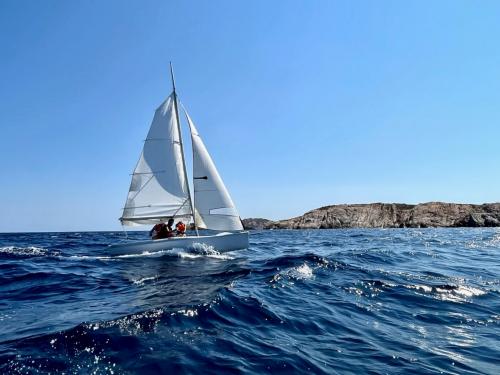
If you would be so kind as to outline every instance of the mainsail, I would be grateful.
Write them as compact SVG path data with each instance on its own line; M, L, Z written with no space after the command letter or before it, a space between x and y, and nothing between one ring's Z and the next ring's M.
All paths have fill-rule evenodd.
M235 206L202 140L194 124L185 109L184 110L191 132L193 155L193 174L194 196L194 204L197 224L201 228L223 231L232 231L243 230L240 218Z
M164 101L156 111L141 154L133 174L126 203L120 221L125 225L133 225L157 223L162 219L173 217L192 217L192 212L189 191L184 165L178 121L176 114L176 97L174 92Z

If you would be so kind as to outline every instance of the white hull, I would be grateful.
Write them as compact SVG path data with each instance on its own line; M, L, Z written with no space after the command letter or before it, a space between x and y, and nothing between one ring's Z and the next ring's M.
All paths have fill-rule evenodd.
M110 245L107 250L109 255L139 254L145 252L153 252L174 249L193 249L197 250L206 246L208 246L219 252L225 252L248 248L248 232L242 232L232 233L226 232L214 235L182 237L175 237L164 239L139 241L127 242Z

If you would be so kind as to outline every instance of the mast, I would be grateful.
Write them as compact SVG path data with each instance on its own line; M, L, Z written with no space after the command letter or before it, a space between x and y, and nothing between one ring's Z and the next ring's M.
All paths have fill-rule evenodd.
M174 101L174 105L179 137L179 141L181 150L183 169L185 177L189 199L190 204L192 212L194 225L195 227L196 235L199 236L198 229L196 221L196 216L190 190L185 160L181 131L179 115L178 106L178 101L176 91L174 75L172 63L170 61L170 69L173 91Z

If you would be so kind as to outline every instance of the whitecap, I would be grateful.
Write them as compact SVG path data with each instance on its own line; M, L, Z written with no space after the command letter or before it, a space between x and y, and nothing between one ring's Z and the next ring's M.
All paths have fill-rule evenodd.
M188 317L193 317L198 315L198 311L195 309L183 309L176 312L178 313Z
M275 282L283 279L287 279L292 280L289 284L293 285L293 280L304 280L310 279L314 276L313 270L305 261L302 265L291 268L284 271L279 272L272 278L271 282Z
M481 289L468 286L460 285L453 291L458 294L462 295L466 297L480 296L486 294L486 291L485 291Z
M125 258L147 257L159 257L169 252L166 250L159 250L161 251L148 252L150 251L145 251L141 253L135 254L128 254L120 255L109 257L107 258L116 258L120 259Z
M64 258L72 260L115 260L131 258L144 257L160 257L166 254L169 251L164 250L152 252L146 251L141 253L133 254L127 254L111 256L94 256L80 255L66 256L68 257L61 256L60 258L64 259Z
M417 285L412 285L406 286L411 289L415 289L426 293L431 293L432 291L432 287L427 285L423 285L415 284Z
M203 256L199 254L188 253L184 252L180 252L178 253L177 253L180 258L193 259L200 258Z
M312 278L313 274L313 271L311 267L306 263L302 264L302 265L295 267L290 270L289 271L289 276L290 276L296 279L308 279Z
M133 284L140 285L144 284L145 282L154 280L158 279L158 275L154 275L156 276L146 277L145 277L138 279L132 279Z
M486 294L487 292L481 289L469 286L464 285L450 286L446 285L442 286L438 286L422 285L417 284L415 285L409 285L405 287L412 289L428 294L433 294L439 299L444 301L457 302L463 302L470 298L480 296Z
M212 258L222 260L229 260L234 258L226 254L222 254L218 251L212 246L206 244L200 243L194 243L192 248L189 252L182 250L178 251L177 253L179 257L187 259L208 258Z
M7 246L5 247L0 247L0 253L16 255L29 256L42 256L47 255L48 251L47 249L39 247L34 246L22 247L11 246Z

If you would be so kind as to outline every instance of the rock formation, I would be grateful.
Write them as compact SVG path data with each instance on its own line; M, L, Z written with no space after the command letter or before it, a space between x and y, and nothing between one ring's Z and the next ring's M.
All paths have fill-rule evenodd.
M500 203L494 203L477 205L435 202L414 205L393 203L351 204L326 206L308 212L301 216L289 219L271 222L264 219L247 219L247 228L253 229L252 225L257 223L265 229L316 229L361 227L366 228L407 228L446 227L493 227L500 226Z
M260 230L265 228L273 223L273 221L265 219L259 218L248 218L242 220L243 225L244 229L256 229Z

